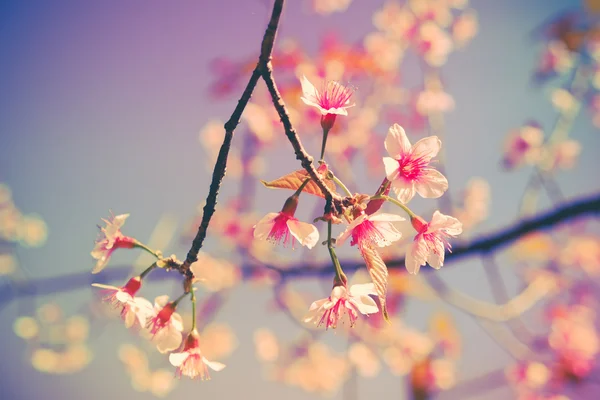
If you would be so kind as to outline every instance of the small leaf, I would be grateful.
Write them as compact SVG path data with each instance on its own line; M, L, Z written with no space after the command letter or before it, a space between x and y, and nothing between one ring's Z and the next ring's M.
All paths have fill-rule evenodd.
M276 188L296 190L301 186L305 179L309 177L309 176L306 170L302 169L293 172L276 179L268 182L263 180L260 181L263 185L269 188ZM323 178L325 183L330 190L335 193L335 184L326 178L328 170L327 165L323 163L317 170L321 178ZM303 192L315 195L323 198L325 197L317 185L314 181L310 181L303 190Z
M371 215L378 211L382 206L385 201L386 200L380 199L376 200L372 200L368 202L365 211L366 215ZM383 195L387 196L389 194L391 186L389 183L387 178L384 179L377 191L375 195ZM386 186L387 183L387 188Z
M363 246L361 249L361 254L366 263L367 268L378 295L380 301L383 317L387 323L391 323L387 312L386 303L388 272L387 268L381 257L374 248L367 246Z

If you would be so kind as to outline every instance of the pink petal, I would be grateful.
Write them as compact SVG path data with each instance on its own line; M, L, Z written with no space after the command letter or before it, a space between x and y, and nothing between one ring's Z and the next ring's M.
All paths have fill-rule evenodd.
M310 249L318 242L319 238L319 233L317 229L314 225L307 223L291 219L287 221L287 225L289 229L291 234L299 241L301 245L305 246Z
M267 239L269 235L274 224L274 220L280 213L269 213L259 221L254 227L254 238L259 239Z
M178 353L171 353L169 356L169 360L172 365L176 367L178 367L183 364L184 361L188 358L189 354L188 352L182 352Z
M385 147L391 157L397 160L403 155L408 154L411 150L411 144L405 133L404 129L398 124L395 124L390 127L387 135L385 141Z
M428 227L428 232L434 232L439 230L443 231L449 235L456 236L462 233L462 223L457 219L453 217L445 215L436 210L433 215L430 223Z
M405 218L395 214L382 213L379 213L369 216L369 220L373 222L398 222L407 220Z
M392 188L396 194L400 202L406 204L414 197L416 190L414 182L407 182L402 179L397 179L392 182Z
M437 155L441 147L441 143L440 139L436 136L430 136L422 139L417 142L412 149L412 153L415 158L422 158L428 162Z
M425 265L427 260L428 252L426 244L421 240L415 240L407 252L405 260L405 264L407 271L411 274L417 274L421 266Z
M416 192L424 198L438 198L443 195L448 188L448 182L446 178L438 171L434 169L426 169L423 174L416 183Z
M226 365L221 363L207 360L205 357L202 357L202 359L205 365L206 365L213 370L217 372L221 371L222 370L226 367Z
M383 157L384 169L385 170L387 179L393 182L397 179L399 171L398 172L399 166L398 162L396 159L389 157Z
M354 219L340 235L336 239L336 244L340 246L344 243L351 234L354 229L355 228L364 221L367 216L366 214L361 214L358 218Z
M304 76L301 80L301 84L303 95L301 98L306 104L312 106L316 106L318 102L318 92L314 85Z

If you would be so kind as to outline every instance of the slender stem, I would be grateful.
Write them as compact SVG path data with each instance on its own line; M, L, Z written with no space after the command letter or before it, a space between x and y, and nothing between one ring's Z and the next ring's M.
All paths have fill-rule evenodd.
M191 330L193 331L196 329L197 317L197 310L196 312L197 306L196 302L197 304L194 287L193 289L193 286L190 291L191 295L192 309L192 326Z
M395 199L385 195L377 195L371 197L370 200L375 200L382 199L386 201L390 202L400 207L401 208L412 218L416 217L416 214L407 206L401 202Z
M218 155L214 168L210 188L203 211L202 219L196 235L193 241L184 263L185 269L197 260L197 255L203 244L211 218L214 213L217 202L218 193L223 179L225 175L229 150L235 129L239 123L242 114L249 101L263 70L264 70L271 57L274 41L283 7L284 0L275 0L271 17L261 43L261 50L258 62L240 99L230 118L224 126L225 130L225 136Z
M144 250L152 255L157 258L159 258L161 257L161 253L162 252L153 250L144 244L138 241L136 241L134 245L136 247Z
M176 307L182 299L186 297L189 293L183 293L183 294L173 301L174 306ZM190 291L193 293L193 290ZM194 314L195 316L195 313Z
M323 129L322 147L321 148L320 161L324 161L324 154L325 152L328 135L330 129Z
M342 269L338 258L335 252L335 249L333 245L332 234L332 223L329 219L328 224L328 236L327 245L330 256L335 268L336 275L335 282L341 282L345 284L347 282L347 278Z
M331 179L340 187L341 187L344 192L345 192L347 196L352 197L352 194L343 182L336 176L330 171L331 175Z
M153 269L157 267L157 265L158 264L154 263L153 264L143 271L140 275L140 279L144 279L144 277L150 273Z
M301 185L296 191L294 195L297 196L299 196L304 189L306 185L310 182L311 178L306 178Z

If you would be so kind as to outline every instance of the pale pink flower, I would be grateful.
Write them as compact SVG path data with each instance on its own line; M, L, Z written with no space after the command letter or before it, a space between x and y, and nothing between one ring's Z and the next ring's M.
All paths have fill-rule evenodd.
M357 245L361 250L364 246L375 247L385 247L400 239L402 235L394 226L392 222L404 221L405 219L397 215L382 213L370 215L364 213L353 220L346 230L340 234L336 240L336 245L342 245L351 236L351 246Z
M283 242L284 246L291 242L292 248L296 239L302 245L310 249L318 242L319 237L319 233L317 229L314 225L307 223L298 221L294 216L298 201L298 196L294 195L287 200L281 212L277 213L269 213L258 222L254 227L254 238L279 243Z
M98 273L104 269L108 262L112 254L112 252L118 248L130 248L134 247L136 240L130 237L124 236L120 230L129 214L122 214L117 216L111 216L108 220L104 219L103 220L106 224L105 228L100 227L100 234L96 241L94 249L91 253L92 257L98 260L92 271L93 274Z
M404 129L397 123L390 127L385 143L385 147L390 157L383 157L384 165L387 177L391 182L392 188L401 202L407 203L414 197L415 192L425 198L438 198L448 189L448 181L440 172L429 166L431 159L437 155L441 146L441 142L436 135L423 138L412 146L405 133Z
M168 295L156 297L153 314L148 320L146 326L149 332L152 336L151 341L155 343L159 352L164 353L177 349L182 341L183 321L181 316L175 312L176 306L175 302L168 302Z
M355 105L350 103L350 99L353 93L352 89L344 86L334 81L328 81L320 92L304 75L301 83L303 94L301 100L307 105L316 107L320 111L322 115L333 114L348 116L347 109Z
M504 157L503 161L505 168L512 169L525 164L533 165L539 161L542 154L542 146L544 139L544 133L536 123L530 123L510 132L506 140L504 148Z
M170 363L177 368L176 373L180 377L183 375L188 376L193 379L198 377L202 380L208 380L210 378L207 366L218 372L225 368L224 364L217 362L212 362L208 360L203 356L199 346L199 335L198 331L194 329L188 336L186 340L182 352L171 353L169 357Z
M405 263L408 272L412 274L417 274L421 266L427 263L433 268L438 269L443 266L445 252L445 248L451 251L451 246L448 241L448 237L454 237L462 233L462 224L457 219L443 214L436 210L433 215L431 222L428 223L420 217L415 217L410 220L417 233L412 244L407 253Z
M308 315L304 318L304 322L308 323L313 322L319 326L324 322L327 330L329 327L336 328L339 320L343 317L345 312L348 316L350 326L354 326L359 313L366 315L378 312L378 308L374 300L370 296L378 296L373 283L352 285L348 291L346 285L338 285L333 288L330 297L316 301L311 304Z
M133 326L138 322L140 326L145 326L148 318L152 313L152 304L144 298L134 296L141 287L141 278L137 276L132 278L122 287L118 287L95 283L91 285L103 289L109 293L103 300L109 303L115 308L120 308L120 313L126 327L129 328Z

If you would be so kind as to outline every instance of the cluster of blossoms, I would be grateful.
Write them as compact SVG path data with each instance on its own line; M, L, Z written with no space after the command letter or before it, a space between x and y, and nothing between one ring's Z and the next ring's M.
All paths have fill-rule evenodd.
M197 264L191 266L185 280L183 294L171 302L167 295L156 297L154 304L143 297L136 296L142 287L143 279L156 268L168 270L181 268L182 263L178 261L175 255L163 258L161 252L154 251L137 240L122 233L121 229L129 214L122 214L105 219L106 226L102 227L94 249L91 254L97 261L92 273L100 273L107 264L115 249L139 247L147 251L156 257L157 261L140 274L129 279L124 285L119 287L95 283L93 286L103 289L105 295L103 299L119 312L127 328L134 328L142 331L142 335L152 342L160 353L170 353L169 360L176 369L178 376L185 375L191 378L210 379L208 367L218 372L226 366L220 363L207 360L203 355L200 348L200 336L196 326L196 299L191 284L197 280ZM184 326L182 317L176 310L180 301L190 294L193 307L192 328L184 338Z
M407 214L416 233L412 244L406 254L406 269L412 274L417 274L421 266L428 264L437 270L443 266L446 249L451 249L448 239L462 233L462 225L457 219L435 211L430 222L415 214L407 205L417 193L424 198L440 198L448 188L448 180L432 166L432 160L440 152L441 142L437 136L424 137L412 146L402 126L395 124L390 127L384 143L388 156L382 159L386 177L375 196L350 193L325 162L324 157L328 134L339 115L345 116L353 105L350 101L353 90L336 82L327 82L320 91L304 76L301 81L303 102L318 109L321 115L321 124L323 135L320 169L323 175L345 191L352 204L342 212L325 214L322 219L328 223L328 236L326 241L335 269L333 288L330 297L313 302L305 321L335 328L345 314L351 326L355 324L359 313L366 315L379 312L378 305L368 296L378 296L384 318L388 319L386 308L387 281L388 271L377 249L391 246L403 236L393 224L406 219L398 215L378 212L384 201L388 201L398 206ZM281 187L296 189L295 194L288 198L279 213L269 213L254 226L254 238L285 245L289 243L293 246L295 242L310 249L319 242L319 230L312 224L299 221L294 217L299 201L299 197L303 191L319 195L319 187L307 187L310 178L295 172L265 184L270 187ZM366 264L373 283L348 287L347 280L335 252L335 246L342 246L349 238L351 246L357 247ZM338 223L347 223L345 230L336 238L332 237L332 223ZM388 196L390 190L395 193L397 200Z

